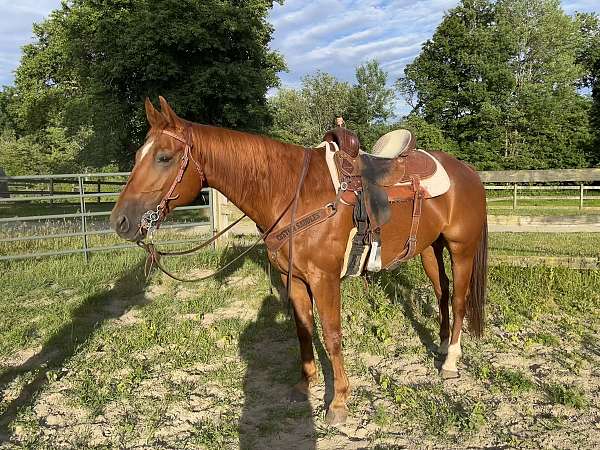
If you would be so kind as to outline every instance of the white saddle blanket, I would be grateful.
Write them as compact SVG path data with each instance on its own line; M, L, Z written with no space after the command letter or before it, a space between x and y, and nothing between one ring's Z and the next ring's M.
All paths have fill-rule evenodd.
M423 153L430 157L435 163L437 168L435 174L427 179L421 180L421 186L428 192L431 197L436 197L442 195L448 191L450 186L450 180L446 171L439 161L434 156L427 152L419 149L418 151ZM325 148L326 152L326 159L332 182L335 192L337 193L340 187L340 183L337 171L333 157L334 153L339 150L335 143L323 142L316 147L319 148ZM406 184L407 185L411 183L398 183L398 185Z

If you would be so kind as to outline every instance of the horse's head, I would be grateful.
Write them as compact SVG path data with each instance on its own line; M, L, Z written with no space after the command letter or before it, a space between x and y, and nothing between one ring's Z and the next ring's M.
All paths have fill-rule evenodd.
M193 147L190 124L177 116L163 97L160 97L161 111L156 110L148 98L145 107L150 129L145 143L135 154L135 164L127 183L120 195L110 217L111 227L124 239L135 241L142 240L148 231L154 229L175 206L188 204L196 198L202 188L203 178L202 172L193 153Z

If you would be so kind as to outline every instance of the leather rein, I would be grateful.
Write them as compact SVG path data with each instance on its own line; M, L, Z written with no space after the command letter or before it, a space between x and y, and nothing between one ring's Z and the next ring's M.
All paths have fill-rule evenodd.
M157 250L153 242L154 234L169 211L169 202L178 198L180 194L175 194L176 187L180 183L191 160L203 182L206 178L202 169L192 154L193 143L191 137L191 129L187 127L185 138L164 128L161 132L185 144L185 147L178 172L169 189L155 210L149 210L142 215L139 230L146 230L150 242L138 241L137 245L145 249L147 256L145 267L145 272L148 276L156 265L163 273L171 278L181 282L196 282L208 279L221 273L247 254L263 241L267 239L286 213L291 209L291 214L289 230L288 267L288 278L287 289L288 299L290 294L293 266L293 238L296 225L296 212L301 190L308 171L312 155L311 150L305 148L302 169L293 197L287 206L270 227L263 232L250 247L222 267L210 274L192 279L182 278L172 273L165 268L161 261L161 256L170 256L191 254L211 244L236 225L247 216L244 214L224 229L209 239L190 249L172 252L165 252ZM330 216L336 212L335 204L329 204L325 206L332 211Z

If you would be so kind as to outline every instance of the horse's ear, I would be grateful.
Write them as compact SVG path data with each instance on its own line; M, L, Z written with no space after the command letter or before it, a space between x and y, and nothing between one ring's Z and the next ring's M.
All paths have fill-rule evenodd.
M161 107L161 112L163 116L167 121L169 125L175 127L177 123L179 118L170 106L164 97L159 96L159 100Z
M157 111L152 103L148 97L146 97L145 102L145 108L147 119L151 127L161 127L164 123L164 119L161 115L159 111Z

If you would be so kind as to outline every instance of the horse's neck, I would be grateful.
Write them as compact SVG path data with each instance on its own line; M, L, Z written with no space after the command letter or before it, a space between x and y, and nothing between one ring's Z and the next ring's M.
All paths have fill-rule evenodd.
M207 182L209 186L219 191L263 229L270 227L290 202L294 194L302 165L303 154L297 147L285 144L264 137L219 128L203 127L199 132L200 150Z

